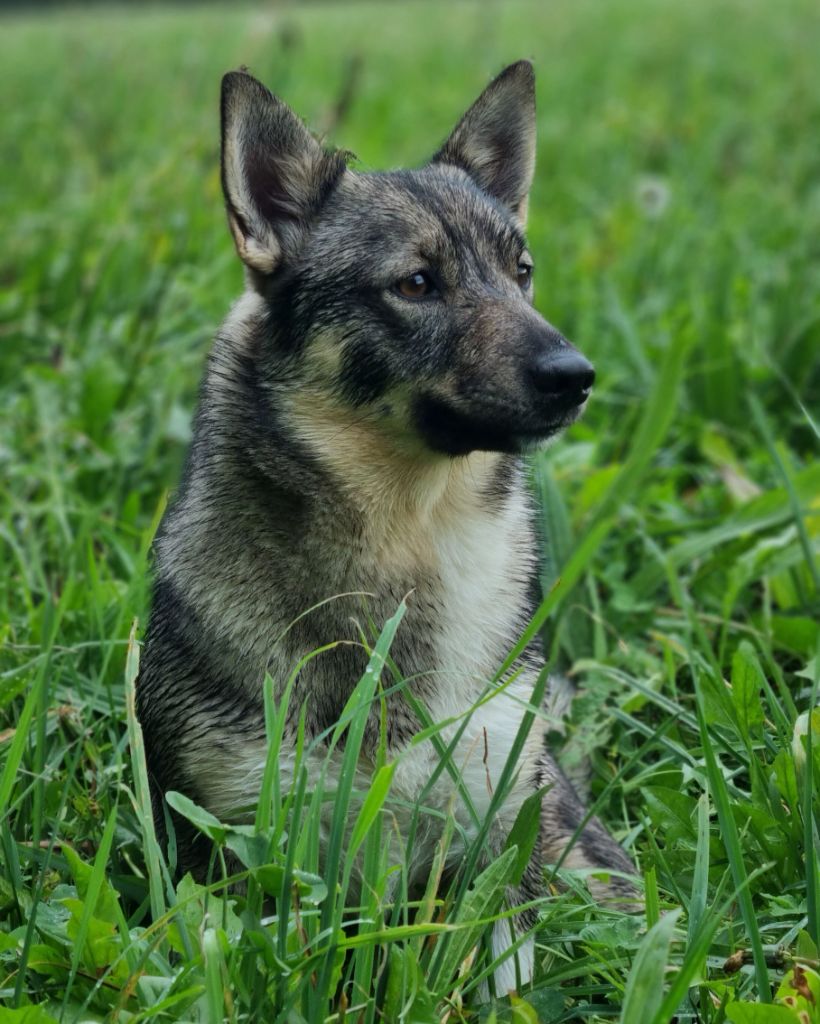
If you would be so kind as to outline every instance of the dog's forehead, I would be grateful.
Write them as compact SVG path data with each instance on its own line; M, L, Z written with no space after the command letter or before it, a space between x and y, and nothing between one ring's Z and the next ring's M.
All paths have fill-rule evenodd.
M366 232L375 241L380 237L424 246L432 250L447 246L467 243L473 248L480 244L490 250L520 250L524 240L511 214L473 183L464 171L449 165L431 165L418 170L362 173L347 171L337 189L335 207L338 216L359 232Z

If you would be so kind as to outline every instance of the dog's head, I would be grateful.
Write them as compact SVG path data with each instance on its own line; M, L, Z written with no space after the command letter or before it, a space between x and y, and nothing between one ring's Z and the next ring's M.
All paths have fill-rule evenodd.
M420 170L360 174L348 168L343 153L325 151L293 112L252 77L242 71L224 76L222 92L222 176L230 227L251 283L270 305L272 329L268 358L283 365L307 392L366 418L399 441L452 456L476 450L518 451L557 432L577 417L595 380L592 365L533 309L533 262L522 233L535 159L534 71L527 61L509 66L480 96L430 162Z

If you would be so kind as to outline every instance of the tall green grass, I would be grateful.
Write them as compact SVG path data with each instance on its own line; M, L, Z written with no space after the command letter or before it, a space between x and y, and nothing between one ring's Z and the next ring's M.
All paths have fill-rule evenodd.
M4 14L0 20L2 224L0 296L0 1021L237 1021L696 1021L710 1024L815 1020L820 1002L818 860L818 612L817 350L820 339L820 9L808 0L536 2L95 9ZM371 642L373 661L321 755L302 734L291 778L275 756L288 702L266 708L271 752L253 825L225 825L178 797L175 805L215 841L211 883L173 882L174 847L161 851L154 834L133 686L147 610L150 541L180 469L208 339L242 283L220 206L216 99L221 72L244 63L369 169L424 161L493 71L525 55L538 69L539 153L530 225L538 307L595 361L599 384L584 420L531 465L546 547L542 605L528 635L542 629L550 661L569 673L579 690L557 745L568 771L589 774L590 804L631 852L646 888L642 915L596 906L579 873L548 865L551 894L539 902L534 984L478 1008L493 975L488 937L531 839L532 815L522 813L507 851L490 861L479 840L464 851L462 873L451 881L444 863L460 839L454 819L420 802L407 843L413 844L436 812L441 837L424 895L412 903L405 859L392 857L394 767L383 746L368 788L354 770L364 716L388 687L403 685L389 658L391 624ZM447 774L459 776L437 723L426 723ZM328 859L318 859L321 820L330 820ZM344 771L321 768L328 744Z

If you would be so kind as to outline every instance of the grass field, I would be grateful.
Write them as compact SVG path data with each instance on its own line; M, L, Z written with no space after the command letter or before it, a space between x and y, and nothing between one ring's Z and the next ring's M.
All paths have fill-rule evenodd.
M0 280L0 1021L71 1021L566 1021L795 1023L820 1019L819 744L801 715L817 704L820 466L816 458L820 316L820 6L795 0L616 0L542 3L373 3L244 8L117 9L4 15L0 21L2 208ZM568 766L590 759L594 806L633 856L646 886L645 913L631 916L594 906L574 877L540 908L535 984L515 998L478 1010L474 994L487 960L481 944L504 890L498 872L428 908L390 907L378 861L380 814L362 834L377 885L364 909L344 908L344 892L283 855L285 831L311 828L282 797L266 827L276 853L268 867L253 861L247 897L226 903L222 889L169 884L148 831L140 761L129 744L128 636L146 623L150 539L181 467L198 380L211 336L242 284L219 192L217 98L221 72L243 63L368 168L422 162L494 71L522 55L534 58L538 75L539 166L530 219L538 308L596 362L599 384L583 422L533 464L549 555L544 576L547 645L580 687L562 744ZM205 825L248 855L255 839ZM277 894L274 921L262 921L263 892Z

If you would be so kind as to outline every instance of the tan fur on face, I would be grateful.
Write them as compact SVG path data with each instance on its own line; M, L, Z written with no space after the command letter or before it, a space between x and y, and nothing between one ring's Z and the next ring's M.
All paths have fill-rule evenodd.
M338 374L342 364L342 346L338 332L328 330L313 337L307 350L303 373L305 381L321 389L330 385Z

